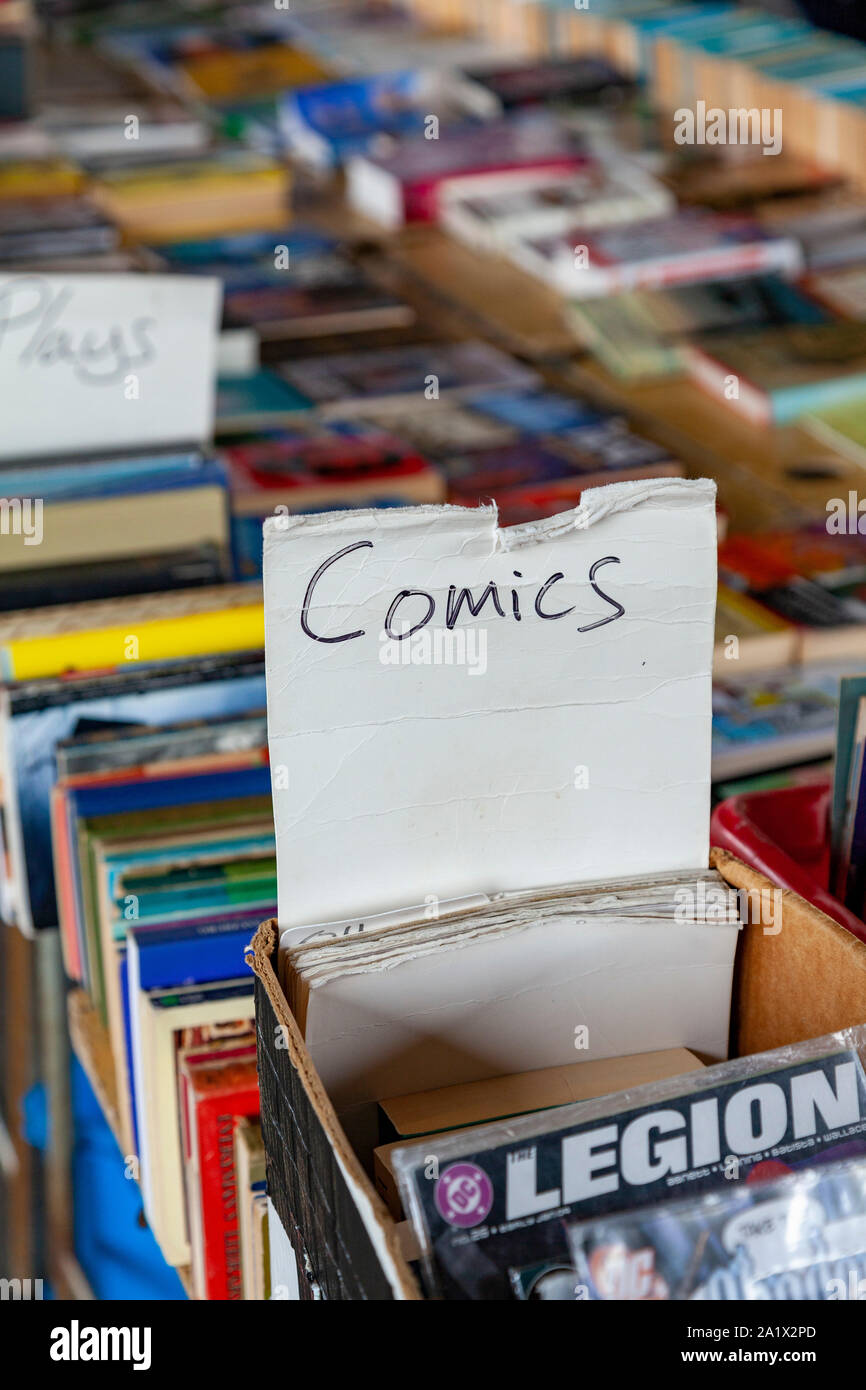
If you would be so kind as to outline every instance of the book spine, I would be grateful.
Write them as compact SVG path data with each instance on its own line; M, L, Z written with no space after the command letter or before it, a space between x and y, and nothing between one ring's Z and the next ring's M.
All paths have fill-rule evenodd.
M737 383L737 395L728 395L728 386L735 377L724 366L694 347L688 347L686 351L687 365L693 380L712 395L759 426L766 426L772 423L772 405L765 393L741 379Z
M234 1157L234 1130L237 1118L243 1115L258 1115L259 1105L258 1089L257 1087L198 1102L197 1109L198 1145L204 1261L204 1291L208 1300L241 1301L243 1297L236 1175Z
M178 929L182 939L150 946L145 938L141 943L140 989L172 988L180 984L202 984L236 976L245 970L244 954L256 927L251 923L220 936L200 927ZM156 935L160 928L143 929L142 936ZM260 916L264 919L271 914L264 910Z
M136 623L134 635L125 627L116 627L7 642L0 647L0 670L6 680L23 680L49 677L73 670L97 670L123 666L131 660L146 662L178 659L234 651L259 649L264 646L264 617L261 603L228 609ZM134 655L130 655L130 640L135 642Z
M43 568L16 570L5 573L0 591L0 612L109 598L128 597L171 590L210 586L230 578L231 569L227 548L209 542L196 549L163 556L136 555L134 565L128 559L81 565L50 565Z
M51 835L61 948L64 967L68 978L82 983L82 965L75 916L74 898L69 892L72 870L69 851L69 842L66 832L66 804L62 789L56 786L52 788L50 801Z

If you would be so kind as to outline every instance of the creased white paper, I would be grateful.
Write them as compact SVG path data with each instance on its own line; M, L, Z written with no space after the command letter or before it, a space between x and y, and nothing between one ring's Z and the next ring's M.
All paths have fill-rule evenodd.
M494 508L425 507L274 518L265 525L264 559L269 737L274 789L281 927L328 922L476 893L492 893L706 866L708 849L712 654L716 574L715 486L712 482L660 479L589 490L577 509L539 523L499 531Z

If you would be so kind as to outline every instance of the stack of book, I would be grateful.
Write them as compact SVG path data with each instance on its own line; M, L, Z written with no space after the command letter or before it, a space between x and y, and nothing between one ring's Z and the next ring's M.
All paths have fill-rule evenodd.
M50 794L58 909L68 975L82 982L109 1031L123 1138L139 1156L145 1214L168 1262L191 1266L194 1290L200 1298L241 1298L241 1269L225 1266L225 1253L237 1228L234 1211L214 1200L213 1192L232 1178L231 1154L216 1156L212 1130L200 1131L211 1108L200 1104L193 1062L208 1067L206 1087L221 1116L258 1114L250 980L243 964L243 951L253 924L271 910L275 895L274 843L261 694L260 664L254 658L234 658L155 668L137 706L145 716L152 701L163 706L160 722L75 735L56 746L58 778ZM198 719L167 722L167 715L195 714ZM171 673L176 678L170 690L160 690ZM186 1166L186 1196L183 1153L196 1155Z
M711 0L696 4L663 0L602 0L585 7L543 3L523 7L511 0L496 0L479 14L476 26L494 43L518 42L532 52L552 50L559 56L604 58L629 77L644 80L654 101L664 112L695 106L698 99L711 111L785 109L785 122L793 148L856 177L863 176L861 128L864 98L862 47L844 36L819 30L803 18ZM460 22L460 9L448 0L416 0L413 9L433 25Z
M0 134L0 287L5 313L0 367L8 409L0 454L2 607L0 729L2 772L2 917L27 935L59 928L67 977L78 986L105 1044L103 1080L121 1153L134 1156L147 1220L169 1265L189 1269L189 1289L200 1298L265 1297L268 1269L250 977L243 956L250 934L275 903L273 824L265 739L261 586L234 583L230 466L213 450L221 290L213 274L165 275L145 246L121 245L126 232L225 232L239 225L285 224L285 170L241 149L194 156L202 117L161 92L140 107L143 85L125 65L92 59L112 80L76 90L74 53L60 47L49 56L57 80L43 130ZM117 110L142 112L143 139L123 141ZM227 1114L239 1126L235 1144L216 1143ZM153 172L156 157L167 161L165 179Z
M258 228L247 233L200 240L171 240L156 247L157 261L168 270L212 276L221 279L224 292L224 322L226 327L252 329L260 344L267 344L271 356L290 352L297 345L342 337L351 338L415 324L415 310L398 296L379 286L334 237L296 224L267 231Z
M331 70L311 52L294 44L281 15L259 14L230 5L211 9L201 19L182 8L138 19L129 13L118 24L110 13L104 26L98 26L102 50L129 63L142 75L171 92L173 96L205 114L210 126L228 138L240 138L274 154L282 146L278 129L279 105L283 92L322 82Z
M18 158L12 149L3 155L0 135L0 267L52 269L58 267L110 269L125 268L124 258L119 252L120 233L111 221L86 194L84 175L78 166L60 157Z
M61 43L43 45L38 49L36 99L40 126L66 156L92 164L115 158L123 160L150 159L203 150L211 140L208 126L201 116L153 81L144 72L92 50Z
M13 466L0 463L0 485L11 524L0 553L3 582L0 607L4 610L218 583L231 577L232 567L228 518L228 481L223 463L205 452L164 450L138 455L102 455Z
M449 501L468 507L493 498L506 525L543 516L578 501L584 489L610 482L661 476L683 476L683 467L665 449L630 429L626 419L571 396L543 389L541 376L491 347L469 340L456 345L419 345L414 348L296 361L282 370L289 381L318 403L319 410L342 427L360 418L411 441L413 446L436 461L444 476ZM417 399L419 383L435 381L435 391L419 404Z
M866 196L861 192L862 48L806 25L719 3L595 0L590 7L488 0L467 35L465 4L420 0L408 9L352 5L112 8L66 17L35 56L23 0L0 3L0 383L6 404L0 455L0 772L3 917L28 932L59 927L67 969L108 1035L123 1152L138 1153L145 1214L169 1263L188 1267L198 1297L267 1297L267 1226L245 943L276 904L274 821L265 741L261 527L277 538L315 513L398 532L397 508L449 503L525 537L604 487L710 474L719 481L720 584L715 626L713 776L736 777L824 757L832 750L839 687L866 659L866 561L857 490L866 456ZM327 997L386 974L373 947L316 954L286 943L282 975L315 1048L355 1076L327 1019ZM861 720L843 686L846 737L835 825L837 892L861 913ZM520 905L462 907L425 941L444 962L477 929L492 951L529 934ZM739 148L707 138L731 106L784 114ZM411 977L418 933L394 936L393 980ZM394 1204L411 1190L384 1157L379 1178ZM671 876L652 902L667 922L679 882ZM546 909L540 931L554 938L561 918ZM504 618L518 590L485 609ZM619 1083L649 1079L645 1059ZM466 1109L467 1124L502 1117Z
M219 149L190 156L179 156L170 161L103 164L92 186L92 197L130 238L145 242L159 242L185 237L205 236L213 232L241 231L283 226L287 215L291 180L285 167L268 157L245 149Z

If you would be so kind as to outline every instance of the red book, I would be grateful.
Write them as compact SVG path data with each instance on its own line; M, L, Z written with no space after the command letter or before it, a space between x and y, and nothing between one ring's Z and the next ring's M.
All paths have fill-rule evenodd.
M406 222L437 220L441 185L447 180L511 171L568 172L588 162L585 148L563 123L545 110L441 132L438 139L428 139L421 135L401 140L395 151L379 156L359 156L350 161L347 168L347 197L353 209L387 226L398 228Z
M371 504L385 493L409 502L421 503L443 501L443 485L439 472L430 463L389 434L372 432L354 436L333 433L299 439L271 440L231 447L224 452L229 465L233 515L238 516L260 516L270 514L280 503L297 512L314 508Z
M198 1297L209 1300L239 1301L243 1298L234 1149L234 1131L238 1118L259 1116L259 1098L255 1056L225 1054L203 1065L190 1059L181 1062L182 1106L185 1110L186 1181L190 1223L194 1289Z

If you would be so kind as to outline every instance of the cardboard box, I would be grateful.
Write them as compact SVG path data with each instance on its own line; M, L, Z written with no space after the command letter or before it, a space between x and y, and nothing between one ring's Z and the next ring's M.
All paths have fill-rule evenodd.
M685 1047L657 1051L534 1070L385 1099L379 1103L381 1127L392 1138L374 1149L374 1183L392 1216L399 1222L403 1217L400 1195L391 1160L392 1151L407 1144L484 1127L487 1123L614 1093L695 1070L702 1070L703 1062Z
M264 922L251 943L249 961L256 975L256 1009L262 1128L267 1155L269 1193L298 1254L302 1298L311 1298L313 1282L326 1298L359 1300L420 1299L423 1295L405 1256L398 1226L348 1142L314 1066L275 974L276 923ZM723 850L712 850L711 862L731 886L749 895L750 922L740 938L735 973L730 1052L732 1056L767 1050L866 1022L866 945L789 890L782 890ZM781 893L781 930L766 931L755 919L762 893Z
M555 1066L392 1097L379 1102L386 1138L409 1139L471 1126L613 1093L639 1085L701 1068L703 1063L687 1048L675 1048L599 1060L578 1061L568 1066Z

